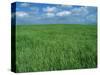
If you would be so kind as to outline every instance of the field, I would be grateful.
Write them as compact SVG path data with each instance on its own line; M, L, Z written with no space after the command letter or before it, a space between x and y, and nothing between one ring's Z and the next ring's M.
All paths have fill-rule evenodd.
M60 70L73 69L90 68L96 68L97 66L97 30L96 25L63 25L65 24L59 25L56 24L52 25L17 25L16 30L16 72L24 72L39 71Z

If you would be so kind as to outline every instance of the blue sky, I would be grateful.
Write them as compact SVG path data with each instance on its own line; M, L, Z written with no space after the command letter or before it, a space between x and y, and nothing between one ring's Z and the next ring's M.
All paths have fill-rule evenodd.
M17 2L16 5L16 13L14 11L12 16L13 18L16 14L16 22L18 24L96 24L97 20L97 9L96 7L84 6L66 5L56 4L58 5L54 4L47 4L35 3Z

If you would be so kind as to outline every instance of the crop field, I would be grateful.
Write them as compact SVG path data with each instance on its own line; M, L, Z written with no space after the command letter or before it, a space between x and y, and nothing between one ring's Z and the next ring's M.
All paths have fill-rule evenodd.
M91 68L96 68L97 66L97 29L96 25L79 25L57 24L53 24L49 25L49 24L47 25L17 25L16 28L16 71L19 72L43 71L61 70L74 69Z

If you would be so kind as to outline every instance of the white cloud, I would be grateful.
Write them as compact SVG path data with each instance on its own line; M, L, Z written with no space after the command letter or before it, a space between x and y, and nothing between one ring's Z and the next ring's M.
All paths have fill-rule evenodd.
M45 14L49 17L54 17L56 15L53 13L47 13Z
M97 19L96 15L92 14L87 16L87 20L92 21L96 21L96 17Z
M73 6L72 5L62 4L61 3L61 7L66 8L72 8Z
M44 10L42 11L46 12L51 13L56 11L58 9L55 7L47 7L42 9Z
M21 3L21 5L19 6L23 7L27 7L31 4L27 3Z
M38 13L39 11L39 9L35 7L30 7L31 11L34 13Z
M88 10L87 7L78 7L80 8L75 8L71 10L74 15L83 15L83 16L88 14Z
M26 12L20 11L19 11L17 12L16 13L16 18L17 16L20 17L25 17L30 15Z
M71 12L69 11L62 11L55 14L58 16L66 16L71 14Z

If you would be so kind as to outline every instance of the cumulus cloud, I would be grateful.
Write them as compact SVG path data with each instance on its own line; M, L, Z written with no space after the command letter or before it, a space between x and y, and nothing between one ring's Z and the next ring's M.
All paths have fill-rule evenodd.
M19 11L20 12L16 12L16 17L25 17L30 15L26 12L20 11Z
M45 12L51 13L56 11L58 9L55 7L51 7L47 6L49 7L43 8L44 13Z
M72 5L62 4L59 6L62 8L70 8L70 9L74 7Z
M16 9L16 13L14 13L13 12L12 17L15 15L17 16L16 19L17 23L32 23L36 24L34 23L39 24L37 23L43 24L50 23L48 24L53 23L51 24L55 23L53 24L59 23L64 24L62 23L66 24L68 23L68 24L72 23L70 24L81 24L92 23L96 23L97 18L96 20L97 14L96 16L97 12L97 9L95 7L79 6L62 5L48 5L50 4L42 5L40 6L39 4L37 5L29 3L22 3L18 4L18 5Z
M34 15L34 13L38 13L39 11L40 10L36 7L30 7L30 13L31 11Z
M78 8L74 8L71 10L74 16L75 15L83 15L83 16L88 14L89 11L88 11L87 7L80 7Z
M56 15L53 13L46 13L47 17L54 17Z
M89 21L96 22L97 18L97 15L91 14L89 15L88 15L86 19Z
M60 16L66 16L71 14L71 12L69 11L63 11L59 12L55 15Z
M31 5L28 3L21 3L20 6L23 7L27 7Z

